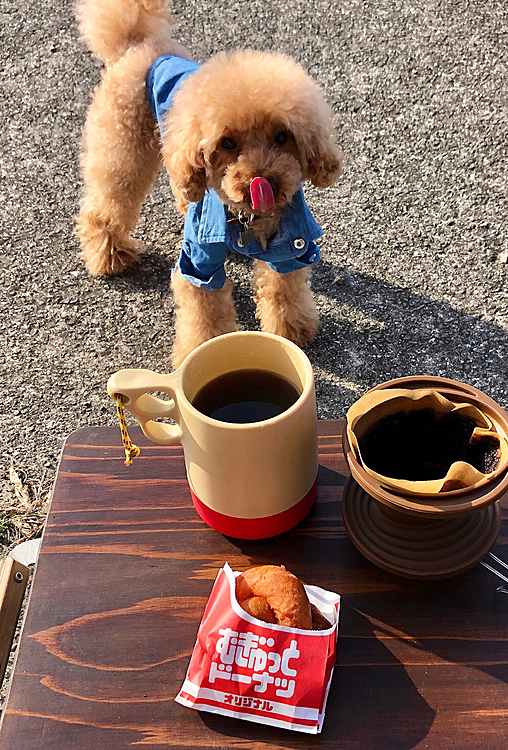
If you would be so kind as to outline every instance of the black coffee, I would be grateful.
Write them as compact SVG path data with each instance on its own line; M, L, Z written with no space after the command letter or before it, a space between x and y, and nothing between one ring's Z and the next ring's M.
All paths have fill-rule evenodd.
M457 461L465 461L484 473L489 473L495 470L499 462L499 440L485 435L473 441L472 434L476 425L473 419L455 412L447 414L438 414L431 409L423 409L387 415L369 429L358 442L363 460L369 468L387 477L416 481L434 480L444 477L452 464Z
M298 388L289 380L279 375L263 370L240 370L224 374L207 383L197 394L192 402L193 406L202 413L217 420L225 422L242 424L262 421L277 416L293 405L301 394Z

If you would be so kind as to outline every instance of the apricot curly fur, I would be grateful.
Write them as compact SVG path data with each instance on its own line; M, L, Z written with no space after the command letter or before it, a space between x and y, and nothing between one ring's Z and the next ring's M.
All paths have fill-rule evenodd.
M232 296L232 285L227 281L222 289L215 291L207 291L197 287L183 277L179 271L175 271L172 275L171 285L174 297L176 313L175 330L175 342L172 353L172 362L174 367L178 367L189 353L202 343L216 336L237 330L236 317Z
M262 331L279 335L289 339L303 347L311 343L315 336L319 327L319 317L312 294L310 286L310 269L301 269L288 274L278 274L261 261L254 261L254 279L257 290L254 298L256 303L256 316L260 321Z
M277 232L283 212L302 181L309 180L318 187L329 187L341 173L341 153L335 143L331 111L321 91L298 64L283 54L244 50L216 55L183 82L165 119L162 142L146 97L145 80L148 68L158 56L172 53L191 60L191 54L171 37L173 21L166 0L78 0L77 9L81 32L91 51L107 64L87 114L81 159L85 188L77 224L84 260L91 275L117 274L137 261L143 243L133 236L141 205L155 179L162 159L167 169L178 208L184 214L190 201L199 201L210 186L232 210L253 211L248 201L248 185L257 174L271 178L276 186L276 204L269 216L255 215L252 229L263 248ZM262 330L280 334L303 346L311 342L320 324L305 270L279 276L262 264L256 264L255 276L257 313ZM205 292L174 274L172 283L176 308L176 338L173 355L175 365L203 341L237 328L229 283L219 292ZM240 145L239 152L226 154L219 145L224 135L234 136ZM274 148L274 137L280 129L288 132L287 142L280 148Z

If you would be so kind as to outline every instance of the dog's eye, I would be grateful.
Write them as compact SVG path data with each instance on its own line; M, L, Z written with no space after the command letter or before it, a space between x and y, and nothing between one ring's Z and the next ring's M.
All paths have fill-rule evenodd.
M221 146L226 150L231 151L236 149L237 148L237 144L232 138L226 137L221 140Z
M275 144L279 145L283 145L287 140L288 136L287 132L283 131L281 131L276 135L274 140Z

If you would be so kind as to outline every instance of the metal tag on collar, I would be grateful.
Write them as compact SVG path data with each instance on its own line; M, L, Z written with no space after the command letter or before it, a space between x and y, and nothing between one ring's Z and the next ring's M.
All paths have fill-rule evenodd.
M239 220L243 227L243 231L239 232L238 242L238 246L242 248L246 245L251 243L251 242L255 241L255 235L254 230L250 227L254 219L254 214L247 217L241 211L239 215Z
M246 245L252 243L255 239L255 234L253 229L248 229L239 233L238 242L238 246L243 248L245 244Z

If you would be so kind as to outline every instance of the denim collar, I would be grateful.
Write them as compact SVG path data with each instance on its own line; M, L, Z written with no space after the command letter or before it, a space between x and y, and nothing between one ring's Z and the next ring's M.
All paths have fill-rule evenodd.
M323 235L322 230L314 219L305 201L301 185L293 197L282 217L278 233L269 244L269 248L289 242L293 242L295 238L302 238L307 242L313 241ZM223 243L231 243L238 232L234 232L231 225L227 224L228 212L227 207L222 203L213 189L208 189L204 196L198 234L198 242L202 244Z

